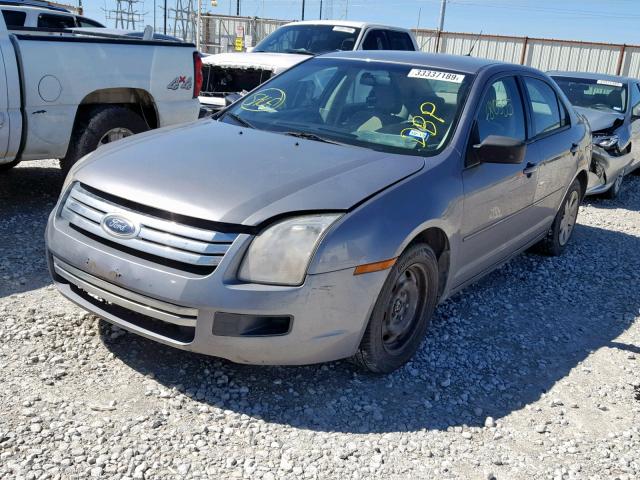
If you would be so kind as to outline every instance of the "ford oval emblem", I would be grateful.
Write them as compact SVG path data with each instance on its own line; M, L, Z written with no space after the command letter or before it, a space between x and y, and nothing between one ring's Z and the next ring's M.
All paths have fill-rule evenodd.
M137 224L125 217L119 214L107 214L103 219L101 224L103 229L108 233L113 236L121 238L132 238L138 235L139 229Z

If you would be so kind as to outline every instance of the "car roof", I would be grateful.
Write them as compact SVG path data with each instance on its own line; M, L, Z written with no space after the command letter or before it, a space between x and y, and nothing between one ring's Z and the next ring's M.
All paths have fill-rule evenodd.
M389 29L397 30L408 31L408 29L400 27L365 22L342 20L309 20L305 21L290 22L282 26L301 25L322 25L339 26L355 28L375 27L379 27Z
M491 65L503 65L516 68L525 71L530 70L529 68L477 57L427 53L410 51L348 51L328 53L321 56L323 58L366 60L394 63L401 63L411 65L451 70L474 74L482 69Z
M0 2L0 7L2 10L6 10L27 12L31 11L45 13L55 15L69 16L74 17L75 15L71 12L67 10L63 9L35 6L29 5L21 5L10 3L4 3Z
M618 82L622 83L626 83L637 80L627 77L607 74L601 73L585 72L569 71L550 71L546 73L550 76L561 77L580 78L592 80L606 80Z

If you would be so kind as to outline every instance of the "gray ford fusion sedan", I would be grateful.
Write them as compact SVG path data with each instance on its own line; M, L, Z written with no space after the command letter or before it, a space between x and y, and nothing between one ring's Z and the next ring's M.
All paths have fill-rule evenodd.
M174 347L253 364L306 364L350 357L370 372L390 372L408 361L419 346L437 304L535 243L548 254L559 255L569 241L586 187L591 141L587 127L552 80L535 69L473 58L405 52L347 52L314 57L267 82L220 113L217 118L139 135L104 147L86 157L71 170L58 203L50 217L46 237L50 271L60 292L82 307L127 330Z

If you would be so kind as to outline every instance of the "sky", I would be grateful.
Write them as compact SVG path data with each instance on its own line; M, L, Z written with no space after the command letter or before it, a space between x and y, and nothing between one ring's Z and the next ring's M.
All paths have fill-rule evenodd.
M524 36L617 43L640 44L640 0L447 0L444 30L451 31ZM328 4L332 4L333 18L378 22L406 27L437 28L441 0L323 0L325 19ZM303 0L241 0L241 15L294 20L301 18ZM105 9L115 8L116 0L82 0L86 15L106 23L111 28L114 22L105 21ZM201 0L204 10L221 14L235 14L236 0L218 0L218 6L212 9L210 0ZM145 14L145 23L153 25L154 0L145 0L137 5L137 10ZM320 0L306 0L306 19L317 19L319 15ZM164 0L156 0L156 28L161 29ZM175 6L176 0L167 0L169 7ZM79 0L66 0L75 3ZM188 0L182 0L185 5Z

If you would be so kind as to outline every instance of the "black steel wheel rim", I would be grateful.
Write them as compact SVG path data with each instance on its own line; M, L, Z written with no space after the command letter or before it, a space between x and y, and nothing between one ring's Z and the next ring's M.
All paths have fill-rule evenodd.
M405 268L398 276L391 292L390 299L385 310L382 326L382 342L385 349L390 355L396 355L400 353L412 337L422 317L426 299L425 295L427 288L427 276L425 268L421 265L416 263Z

